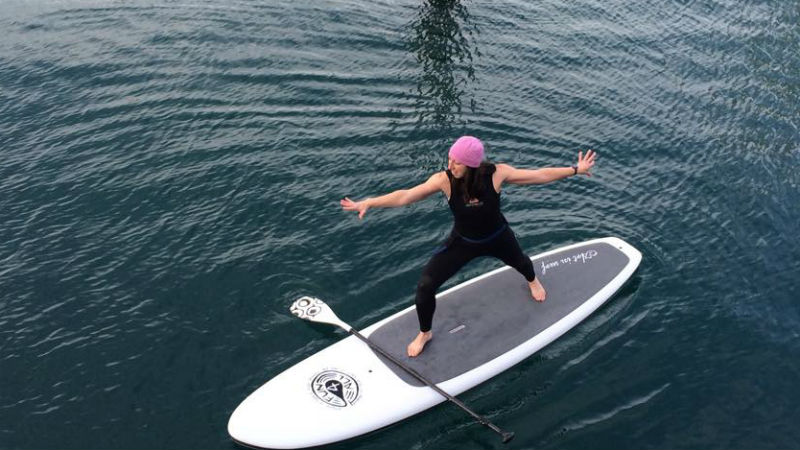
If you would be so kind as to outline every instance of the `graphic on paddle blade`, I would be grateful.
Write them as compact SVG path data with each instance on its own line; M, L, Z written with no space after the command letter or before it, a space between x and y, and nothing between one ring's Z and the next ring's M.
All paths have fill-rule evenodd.
M290 307L290 312L294 315L302 319L314 322L325 323L335 325L340 327L349 332L351 327L339 319L327 304L322 299L306 296L304 296L297 299Z

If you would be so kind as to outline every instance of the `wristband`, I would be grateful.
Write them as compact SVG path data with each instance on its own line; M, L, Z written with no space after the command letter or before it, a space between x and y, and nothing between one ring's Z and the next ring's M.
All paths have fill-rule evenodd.
M578 174L578 167L574 165L571 165L573 166L569 166L574 170L573 176Z

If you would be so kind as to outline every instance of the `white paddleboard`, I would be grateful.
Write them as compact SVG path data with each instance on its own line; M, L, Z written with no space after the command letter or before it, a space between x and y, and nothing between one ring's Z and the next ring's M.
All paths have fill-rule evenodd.
M407 343L419 332L415 307L411 306L364 329L360 332L398 359L409 365L449 394L457 395L502 372L541 349L582 321L620 289L636 270L642 257L639 251L620 239L609 237L564 247L532 257L537 276L547 290L547 300L542 303L532 301L526 280L513 269L507 266L474 278L437 295L437 309L433 325L434 338L416 359L405 355ZM228 423L228 432L235 441L250 447L284 449L317 446L340 441L373 431L414 415L445 401L443 397L376 353L354 336L349 336L300 362L269 381L246 398L234 411Z

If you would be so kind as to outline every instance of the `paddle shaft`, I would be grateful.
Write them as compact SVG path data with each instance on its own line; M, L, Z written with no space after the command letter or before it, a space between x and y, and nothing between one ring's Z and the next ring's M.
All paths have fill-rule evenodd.
M372 349L388 359L393 363L416 378L453 403L466 412L482 424L488 427L497 433L501 435L503 443L507 443L514 437L514 433L504 431L484 417L478 414L472 410L460 400L441 389L434 383L414 369L408 366L375 344L356 330L351 327L348 331L368 345Z

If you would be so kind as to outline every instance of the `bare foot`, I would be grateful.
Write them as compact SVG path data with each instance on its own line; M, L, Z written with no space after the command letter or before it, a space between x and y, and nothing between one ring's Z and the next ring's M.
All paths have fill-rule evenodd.
M539 302L544 302L546 297L546 292L544 288L537 277L531 282L529 284L531 294L534 299Z
M432 330L427 332L420 332L414 340L408 345L407 350L407 354L411 357L415 357L419 355L422 351L426 343L432 339Z

